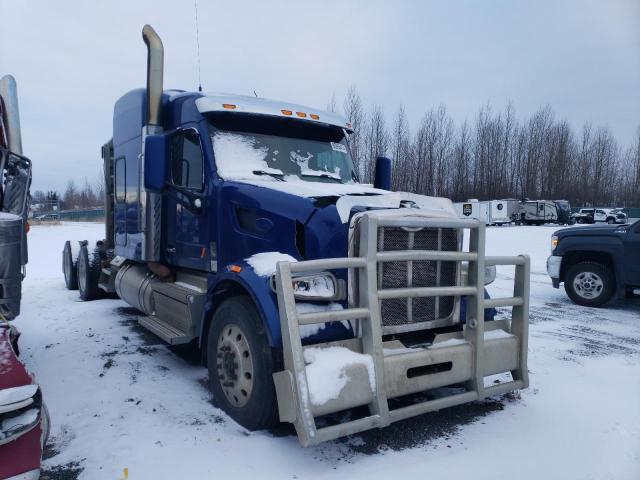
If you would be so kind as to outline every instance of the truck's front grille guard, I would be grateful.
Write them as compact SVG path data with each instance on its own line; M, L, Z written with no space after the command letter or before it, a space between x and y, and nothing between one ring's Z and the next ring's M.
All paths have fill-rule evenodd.
M411 217L376 217L364 215L360 231L360 256L356 257L312 260L294 263L278 262L276 284L281 325L285 371L274 373L281 421L294 423L300 442L306 446L386 425L392 422L431 411L480 399L528 386L527 355L528 341L529 257L525 255L485 257L485 224L474 219L450 219ZM410 297L467 296L467 320L463 336L472 346L472 377L465 392L403 407L389 411L384 378L384 358L379 301L386 299ZM372 356L375 373L375 390L372 403L368 405L370 416L318 429L310 404L305 364L299 326L346 320L359 320L361 324L360 336L363 353ZM343 310L312 313L298 313L292 287L292 273L342 269L356 270L359 280L358 304ZM469 261L468 286L413 287L393 289L377 289L376 264L381 262L410 260ZM518 370L512 371L513 381L484 387L483 365L484 337L484 308L513 306L509 332L519 339ZM378 226L405 226L420 228L450 228L470 230L469 252L450 252L419 250L376 252ZM515 265L514 297L484 299L484 268L491 265Z

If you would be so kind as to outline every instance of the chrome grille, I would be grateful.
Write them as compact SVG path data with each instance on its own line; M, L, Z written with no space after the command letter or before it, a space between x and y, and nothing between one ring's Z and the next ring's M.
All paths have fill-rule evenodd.
M402 262L389 262L378 264L378 289L416 287L443 286L456 286L457 267L455 262L431 261L406 261ZM455 297L424 297L420 298L392 299L381 301L381 312L383 327L396 327L444 319L452 315L455 305ZM458 232L454 229L422 228L418 230L399 227L382 227L378 230L377 251L420 250L453 251L458 250Z

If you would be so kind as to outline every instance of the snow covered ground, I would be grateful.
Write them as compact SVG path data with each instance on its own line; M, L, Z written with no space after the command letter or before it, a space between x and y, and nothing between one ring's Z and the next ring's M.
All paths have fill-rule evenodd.
M97 224L65 224L58 226L34 225L29 235L30 260L23 290L22 315L14 322L22 332L22 357L41 385L52 416L52 435L44 478L118 479L127 467L131 479L223 478L254 479L434 478L603 479L640 479L640 300L629 300L601 309L582 308L570 303L563 290L554 290L544 268L553 227L504 227L488 229L488 254L529 254L532 260L530 349L529 360L531 387L525 392L428 414L347 439L303 450L290 429L267 432L247 432L213 406L206 384L207 371L188 348L169 348L136 325L135 312L118 299L81 303L76 293L65 290L61 269L61 251L65 239L99 239L104 228ZM507 296L514 270L498 266L498 278L489 291L494 295Z

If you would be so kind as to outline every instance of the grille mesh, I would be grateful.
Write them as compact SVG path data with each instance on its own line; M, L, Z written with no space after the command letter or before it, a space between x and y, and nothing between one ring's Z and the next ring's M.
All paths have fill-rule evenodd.
M456 262L414 261L412 262L388 262L378 265L378 289L395 288L441 286L455 286L456 274ZM381 301L381 311L383 326L397 326L434 320L448 317L454 310L454 297L427 297L425 298L391 299ZM418 231L409 231L396 227L384 227L379 229L377 251L420 250L430 250L457 251L457 231L453 229L424 228Z

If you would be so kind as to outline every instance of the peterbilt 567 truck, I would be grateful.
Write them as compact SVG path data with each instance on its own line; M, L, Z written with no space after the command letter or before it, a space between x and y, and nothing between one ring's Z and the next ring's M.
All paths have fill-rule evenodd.
M113 292L140 311L139 323L170 344L196 343L201 349L215 403L247 429L262 429L279 421L293 423L304 447L416 415L527 387L529 257L485 257L485 225L474 219L459 219L450 200L390 191L390 161L377 159L375 186L358 183L347 141L352 128L344 117L304 106L258 98L163 89L163 46L151 26L143 27L143 38L148 48L146 89L129 91L114 104L113 138L102 147L106 185L106 237L95 245L69 240L63 251L65 282L87 301ZM495 265L515 265L514 293L506 298L485 298L485 272L495 273ZM493 318L494 307L512 307L512 313ZM463 232L470 234L469 248L463 249ZM499 384L486 377L505 374ZM334 413L351 410L351 418ZM485 311L494 320L485 322Z

